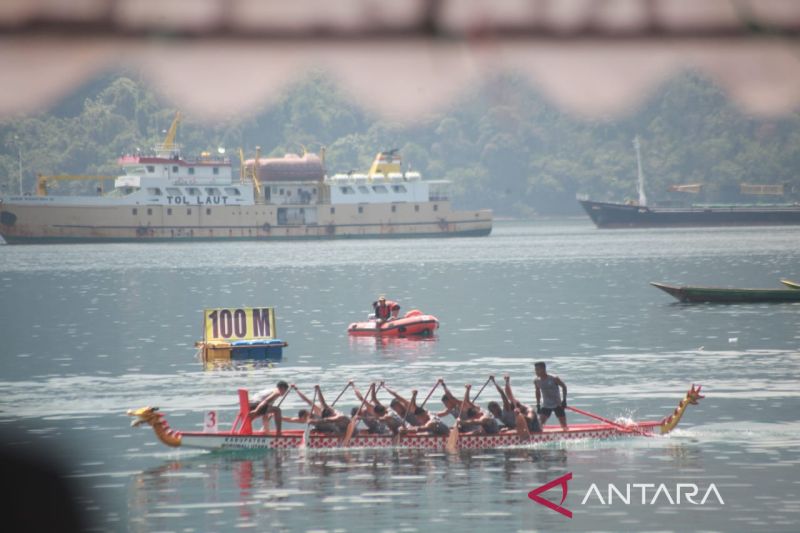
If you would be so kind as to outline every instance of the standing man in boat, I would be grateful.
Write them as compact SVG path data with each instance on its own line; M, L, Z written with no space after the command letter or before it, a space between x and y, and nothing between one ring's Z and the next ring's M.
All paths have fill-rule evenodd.
M397 318L400 310L400 305L391 300L387 300L384 295L380 295L377 301L372 303L376 320L379 325L387 321L392 320Z
M536 410L539 415L540 425L543 427L550 414L554 412L563 430L568 430L566 419L565 409L567 405L567 388L564 382L558 377L547 373L545 362L535 362L535 369L536 377L534 381L537 409Z
M269 417L273 416L275 420L276 431L276 435L281 435L281 422L282 420L280 407L273 405L275 401L286 394L289 389L288 383L284 381L279 381L274 389L265 389L257 394L254 401L250 403L251 411L248 413L251 419L262 415L264 430L268 430Z

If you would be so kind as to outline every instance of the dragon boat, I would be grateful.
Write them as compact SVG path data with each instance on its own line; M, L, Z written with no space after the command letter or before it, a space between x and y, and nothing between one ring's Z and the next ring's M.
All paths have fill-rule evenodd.
M348 327L348 331L349 335L358 336L385 336L390 337L413 336L431 336L439 326L439 321L435 316L425 314L418 310L414 309L409 311L401 318L392 319L381 323L371 317L368 321L351 323Z
M249 416L248 390L239 389L239 412L230 431L180 431L172 429L167 422L164 414L155 407L144 407L126 412L133 417L132 426L150 425L159 440L168 446L211 450L234 449L283 449L292 448L327 449L342 448L344 439L339 436L312 431L307 434L302 430L284 430L280 436L272 432L254 431ZM543 432L521 436L513 429L490 435L462 434L458 436L457 447L461 449L488 449L521 446L541 443L595 439L663 435L668 433L676 427L689 405L695 405L704 397L701 393L701 386L692 386L672 413L658 421L631 422L626 424L609 421L597 424L570 424L568 431L554 426L545 427ZM446 450L448 437L410 432L402 433L397 437L357 432L347 444L347 448L368 449L396 447L413 449Z

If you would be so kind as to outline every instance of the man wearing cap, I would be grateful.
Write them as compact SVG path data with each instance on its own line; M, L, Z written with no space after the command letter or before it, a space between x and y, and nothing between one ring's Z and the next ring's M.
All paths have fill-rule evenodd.
M386 299L384 295L380 295L377 301L373 302L373 306L375 317L379 324L389 320L398 318L400 307L396 302Z

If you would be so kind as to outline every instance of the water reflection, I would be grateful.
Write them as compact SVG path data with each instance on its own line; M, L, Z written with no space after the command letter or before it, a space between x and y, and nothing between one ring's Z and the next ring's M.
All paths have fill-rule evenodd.
M349 336L348 341L351 352L356 355L367 356L377 354L387 358L400 358L408 360L413 360L428 357L436 354L437 335L424 337L420 336L398 337L376 336Z

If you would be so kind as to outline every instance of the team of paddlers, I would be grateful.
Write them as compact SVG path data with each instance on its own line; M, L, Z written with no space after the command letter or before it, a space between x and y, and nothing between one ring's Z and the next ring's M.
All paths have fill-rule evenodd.
M317 384L311 399L294 385L281 380L277 385L258 394L251 403L250 418L263 417L264 431L268 431L270 420L274 421L276 434L280 436L283 422L303 424L318 432L339 436L350 435L360 420L364 425L363 434L398 435L407 432L422 434L448 436L452 428L442 419L452 415L454 427L462 434L486 435L513 432L523 435L540 432L551 413L555 413L563 430L567 430L565 410L567 387L559 377L547 374L545 363L535 363L536 378L534 379L536 407L520 402L513 393L509 375L504 375L502 388L493 375L489 377L476 395L471 399L471 385L466 384L463 398L459 399L450 391L443 379L439 378L422 403L417 403L417 390L412 390L408 399L396 392L383 381L371 384L364 395L351 380L331 404L327 403L320 388ZM296 417L284 416L280 405L290 391L294 391L310 408L299 410ZM361 404L350 411L349 415L335 409L335 404L350 386ZM484 410L476 401L490 382L494 385L501 401L489 401ZM442 390L440 411L426 407L428 401L439 386ZM382 388L392 397L387 408L377 396Z

